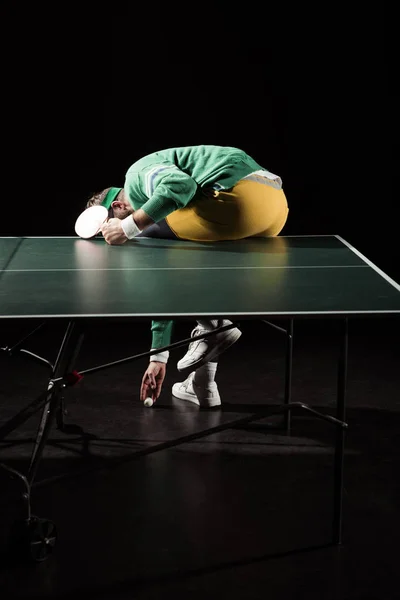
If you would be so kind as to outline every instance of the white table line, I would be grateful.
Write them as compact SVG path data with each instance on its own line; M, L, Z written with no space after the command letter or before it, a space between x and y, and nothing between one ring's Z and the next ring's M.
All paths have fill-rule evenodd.
M366 257L358 250L345 240L339 236L336 236L342 243L346 245L349 249L366 263L370 267L374 270L380 275L389 283L399 291L400 291L400 285L390 277L370 260Z
M191 267L138 267L116 268L87 268L33 269L7 269L4 273L15 272L60 272L71 271L75 272L84 271L141 271L177 271L186 270L190 271L203 270L257 270L282 269L286 270L291 269L328 269L335 268L339 269L348 268L369 268L369 266L365 264L360 264L356 265L312 265L308 266L304 265L300 266L229 266Z

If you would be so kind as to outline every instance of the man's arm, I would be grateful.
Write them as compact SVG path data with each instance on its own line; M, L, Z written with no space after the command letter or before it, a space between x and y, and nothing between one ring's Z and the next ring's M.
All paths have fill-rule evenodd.
M165 378L169 355L169 351L164 351L157 354L150 355L149 364L143 376L140 391L140 400L144 401L147 397L151 397L155 401L158 399L161 393L163 382ZM170 345L173 331L174 320L153 320L151 323L152 341L151 345L152 350Z
M132 213L127 219L130 217L141 231L147 227L155 223L154 222L151 218L150 218L148 214L146 213L140 208Z
M124 233L128 239L131 239L137 235L148 226L153 224L154 222L149 216L148 214L143 211L143 209L138 209L123 219L121 221L121 226Z
M113 218L110 219L102 225L101 232L106 242L111 245L120 245L139 234L142 230L154 223L154 222L142 209L138 209L123 219Z

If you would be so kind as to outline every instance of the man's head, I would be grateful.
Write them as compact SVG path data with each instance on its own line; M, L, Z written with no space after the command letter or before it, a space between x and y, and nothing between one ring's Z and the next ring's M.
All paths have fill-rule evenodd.
M104 205L109 211L109 218L113 217L121 219L124 218L133 212L133 208L126 197L122 188L109 187L98 193L93 194L86 203L86 208L96 205Z

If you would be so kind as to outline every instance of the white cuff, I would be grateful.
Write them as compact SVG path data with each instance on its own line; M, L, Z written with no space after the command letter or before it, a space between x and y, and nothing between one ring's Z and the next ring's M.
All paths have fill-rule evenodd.
M151 363L152 361L161 362L165 364L168 362L169 355L169 351L163 351L156 354L150 355L149 359ZM152 348L151 350L157 350Z
M131 239L140 233L141 233L141 231L138 227L133 218L131 214L121 220L121 225L123 230L125 234L128 239Z

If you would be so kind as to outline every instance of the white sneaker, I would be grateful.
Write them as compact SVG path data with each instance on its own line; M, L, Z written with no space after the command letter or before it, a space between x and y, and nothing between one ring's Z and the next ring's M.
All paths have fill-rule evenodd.
M221 400L216 381L211 382L205 387L201 387L193 381L195 372L191 372L185 381L175 383L172 387L172 395L179 399L191 402L202 407L213 407L221 405Z
M202 340L197 340L189 344L187 353L177 362L177 369L181 372L186 372L195 370L207 362L210 362L218 356L238 340L242 333L239 329L235 327L215 334ZM191 333L191 338L205 333L211 333L198 325Z

